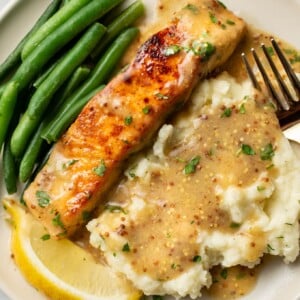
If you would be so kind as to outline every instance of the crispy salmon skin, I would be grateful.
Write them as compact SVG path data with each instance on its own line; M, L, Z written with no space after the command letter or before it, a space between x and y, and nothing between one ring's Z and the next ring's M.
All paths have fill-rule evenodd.
M194 1L180 10L169 23L167 27L155 34L140 47L136 57L127 70L117 75L101 92L91 99L71 126L55 146L46 164L25 192L24 199L31 213L40 220L52 236L60 237L72 235L86 221L97 204L105 201L105 194L121 173L123 161L131 154L141 149L162 124L168 115L183 104L189 97L196 82L221 65L229 58L245 31L245 23L228 10L220 2L213 0Z

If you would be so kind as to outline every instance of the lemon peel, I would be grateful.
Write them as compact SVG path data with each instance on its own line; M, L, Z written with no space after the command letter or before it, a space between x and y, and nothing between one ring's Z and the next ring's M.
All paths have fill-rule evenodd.
M67 239L59 240L50 239L42 225L31 216L28 212L13 201L4 199L3 204L5 208L11 217L12 230L11 249L16 264L28 282L41 292L51 299L58 300L75 300L79 299L90 300L135 300L141 298L141 292L135 289L127 279L116 274L107 266L97 263L89 253Z

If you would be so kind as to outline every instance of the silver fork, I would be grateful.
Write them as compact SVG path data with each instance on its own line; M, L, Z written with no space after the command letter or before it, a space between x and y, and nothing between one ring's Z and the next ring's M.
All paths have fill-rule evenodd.
M274 87L273 81L268 74L256 52L253 48L251 50L254 60L263 79L265 85L273 103L276 108L276 113L282 127L286 128L300 121L300 82L290 64L284 55L277 42L272 37L271 42L273 47L285 71L290 83L290 87L288 87L282 76L276 66L269 52L264 44L261 45L262 50L271 68L278 86L278 88ZM253 71L247 58L244 52L241 55L248 75L253 85L257 90L262 91L262 88L258 81L256 76Z

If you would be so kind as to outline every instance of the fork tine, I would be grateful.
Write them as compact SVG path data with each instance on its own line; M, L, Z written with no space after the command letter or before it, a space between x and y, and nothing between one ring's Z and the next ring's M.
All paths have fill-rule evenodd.
M290 63L288 62L280 48L275 40L272 37L271 42L283 66L292 84L296 91L298 91L298 95L299 97L300 89L300 82L295 73L291 67Z
M289 101L293 101L296 102L297 100L295 99L286 85L272 59L264 44L261 44L261 47L266 57L277 80L278 84L285 99L288 109L285 110L287 110L290 108Z
M287 110L289 109L289 105L283 101L282 101L281 97L279 97L268 76L266 71L263 66L259 58L258 57L254 48L252 48L251 51L255 61L262 76L268 90L273 99L276 101L277 107L278 110L282 109Z
M255 88L260 91L261 91L261 88L256 79L256 77L253 72L251 67L246 57L245 53L242 53L241 56L243 61L246 68L246 70L250 79L251 80L254 87Z

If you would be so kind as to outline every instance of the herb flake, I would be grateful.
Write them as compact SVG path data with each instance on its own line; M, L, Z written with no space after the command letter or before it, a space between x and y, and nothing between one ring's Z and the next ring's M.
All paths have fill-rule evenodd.
M250 156L257 154L255 152L250 145L244 144L243 143L241 147L242 153L243 153Z
M194 14L198 14L199 12L199 8L196 6L192 4L188 4L183 8L189 10Z
M50 204L50 196L44 191L37 191L36 194L37 200L40 207L45 208Z
M122 250L124 252L130 252L130 247L128 243L127 243L123 245Z
M194 256L192 260L193 262L197 262L197 263L201 262L202 259L201 256L197 255L195 256Z
M271 160L275 153L274 154L274 149L272 144L270 143L265 146L265 147L261 149L260 154L260 158L263 160Z
M64 229L64 225L62 221L61 220L61 215L58 213L52 220L52 224L57 227L59 227L63 229Z
M221 270L220 275L224 280L226 280L228 276L228 270L225 268Z
M231 108L226 108L221 115L221 118L227 117L227 118L231 116L232 112Z
M181 47L178 45L171 45L167 47L164 52L165 56L172 56L180 52L181 51Z
M124 122L126 126L129 126L133 121L133 117L131 116L127 116L124 118Z
M93 170L93 172L97 175L101 177L103 177L106 171L106 166L104 160L101 160L100 164L96 167Z
M51 238L50 234L43 234L45 235L41 236L41 240L45 241L50 239Z
M197 157L192 158L186 165L184 169L184 174L188 175L189 174L195 173L196 169L196 168L198 165L200 161L200 156L195 156Z

